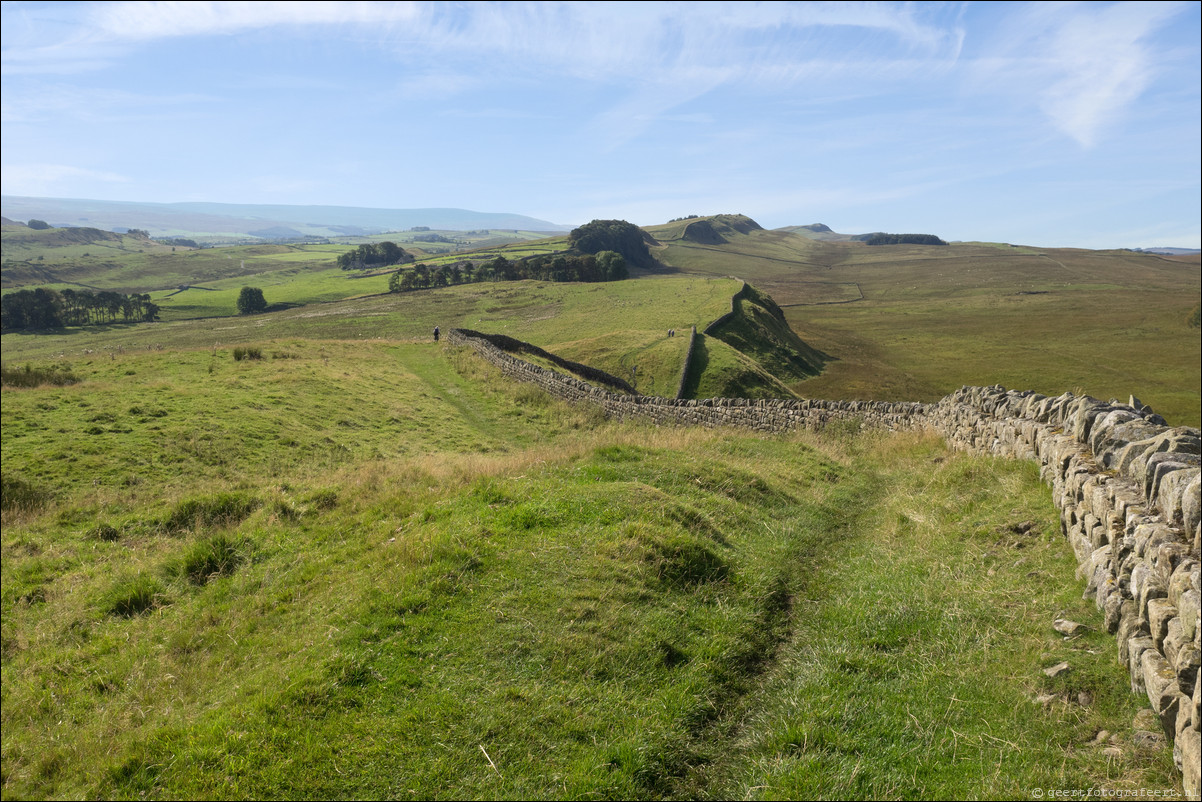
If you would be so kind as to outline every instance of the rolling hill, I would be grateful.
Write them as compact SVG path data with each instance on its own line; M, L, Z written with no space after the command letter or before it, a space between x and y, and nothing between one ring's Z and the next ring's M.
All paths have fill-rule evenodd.
M91 235L21 252L19 271L40 265L57 279L156 289L164 321L3 335L2 752L0 783L6 798L850 798L1011 798L1037 788L1180 789L1169 747L1151 737L1100 614L1081 592L1056 511L1034 465L952 453L938 438L831 426L824 433L763 436L617 423L509 380L470 351L431 341L435 324L507 335L669 396L683 373L691 328L705 356L693 394L929 394L973 371L1039 385L1129 388L1177 423L1198 417L1197 338L1179 313L1198 301L1197 260L958 244L937 249L812 239L729 214L650 228L662 268L612 283L489 282L388 294L386 272L358 277L331 268L328 245L161 251L140 238ZM233 313L239 286L257 283L276 310L248 317ZM475 251L477 258L551 252L563 244L554 238ZM1058 617L1085 625L1072 640L1051 627Z
M15 220L41 219L55 226L83 226L110 230L145 229L155 236L178 236L207 239L363 236L418 227L462 231L485 229L529 230L550 232L567 231L572 227L515 214L479 212L450 208L414 209L381 209L360 207L267 205L194 202L168 203L147 203L76 199L44 198L4 195L0 201L3 216Z

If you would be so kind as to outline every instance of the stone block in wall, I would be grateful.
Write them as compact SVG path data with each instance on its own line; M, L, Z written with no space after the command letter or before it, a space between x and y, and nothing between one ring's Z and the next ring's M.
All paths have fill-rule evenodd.
M1144 558L1149 561L1158 577L1163 580L1166 591L1166 596L1174 575L1179 566L1189 564L1191 548L1185 543L1178 541L1166 541L1149 548Z
M1168 633L1169 622L1177 617L1178 611L1176 607L1169 603L1167 597L1149 599L1147 603L1147 617L1149 633L1157 649L1163 652L1164 646L1164 640Z
M1199 591L1194 585L1202 565L1199 561L1198 556L1191 553L1177 565L1168 583L1169 599L1173 604L1179 607L1183 607L1182 598L1190 590Z
M1187 530L1186 523L1186 513L1187 507L1192 514L1194 509L1201 503L1195 498L1199 490L1199 479L1202 475L1202 469L1196 466L1171 471L1162 475L1157 486L1153 500L1154 505L1163 515L1166 521Z
M1192 589L1182 592L1178 599L1179 620L1185 640L1192 641L1198 632L1200 615L1199 605L1202 600L1202 594Z
M1096 579L1101 571L1103 575L1109 573L1111 566L1111 547L1107 544L1093 550L1085 560L1080 563L1077 573L1078 577L1087 579L1087 594L1096 589L1097 585Z
M1159 545L1168 542L1180 542L1181 535L1163 522L1156 520L1150 522L1142 523L1136 526L1132 534L1134 539L1136 556L1145 559L1149 559Z
M1148 507L1135 483L1127 479L1115 478L1110 484L1112 492L1112 509L1124 522L1132 511L1145 512Z
M1181 643L1171 663L1178 678L1179 685L1183 691L1191 689L1199 676L1200 664L1202 664L1202 650L1193 642Z
M1169 620L1166 635L1161 646L1162 652L1168 662L1176 667L1177 658L1181 651L1182 647L1190 643L1190 639L1186 637L1180 615Z
M1196 732L1202 732L1202 671L1194 679L1194 712L1190 713L1190 729Z
M1118 408L1109 411L1096 418L1091 430L1087 443L1104 468L1111 469L1112 465L1107 463L1107 457L1112 463L1117 456L1117 451L1130 442L1136 440L1150 439L1161 432L1162 428L1147 425L1139 414L1131 410Z
M1075 525L1067 532L1067 538L1071 547L1073 550L1079 565L1083 564L1088 560L1088 556L1094 551L1094 547L1088 536L1080 525Z
M1132 692L1138 694L1145 694L1147 690L1142 667L1142 657L1145 652L1150 651L1155 654L1155 646L1150 637L1140 635L1129 639L1127 643L1128 657L1127 665L1131 683Z
M1142 675L1143 682L1147 697L1152 708L1160 718L1166 736L1174 739L1176 735L1176 723L1180 693L1175 670L1155 648L1146 648L1140 652L1139 671Z
M1139 615L1136 603L1132 600L1124 600L1121 606L1120 615L1120 622L1116 632L1116 640L1118 648L1119 662L1130 666L1131 660L1131 646L1137 639L1147 637L1147 629L1146 624ZM1147 642L1151 644L1150 637Z
M1192 700L1188 694L1178 694L1177 715L1174 724L1174 741L1180 739L1184 733L1188 731L1191 727L1192 719Z
M1105 626L1108 633L1114 634L1118 631L1121 621L1122 606L1126 602L1116 582L1112 581L1114 585L1108 585L1106 589L1107 593L1100 606L1103 612Z
M1110 467L1128 476L1141 479L1144 474L1148 459L1154 454L1164 452L1187 454L1202 454L1202 442L1199 438L1198 430L1185 427L1166 430L1161 426L1161 432L1146 439L1134 441L1123 447Z
M1159 509L1160 484L1172 474L1198 468L1202 463L1202 459L1196 455L1160 452L1152 455L1148 460L1142 476L1132 477L1141 482L1143 491L1153 509ZM1186 474L1173 481L1170 486L1174 486L1183 479L1192 478L1193 474Z
M1106 413L1110 411L1110 407L1099 400L1088 396L1083 396L1076 399L1070 404L1065 421L1065 430L1079 442L1084 443L1089 443L1089 436L1095 421Z
M1132 568L1130 590L1137 607L1138 614L1142 620L1147 621L1147 607L1149 600L1167 597L1167 585L1147 562L1139 562Z
M1105 518L1106 538L1106 542L1115 547L1124 540L1126 535L1125 520L1122 514L1116 510L1112 510Z
M1182 772L1183 790L1187 799L1197 799L1202 785L1202 734L1195 730L1190 730L1174 743L1174 758Z
M1202 523L1202 472L1198 475L1194 476L1184 491L1181 504L1182 516L1182 527L1185 532L1196 531Z

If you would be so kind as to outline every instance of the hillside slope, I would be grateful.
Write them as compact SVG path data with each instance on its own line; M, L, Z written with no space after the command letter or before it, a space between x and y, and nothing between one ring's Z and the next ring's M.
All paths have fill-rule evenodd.
M1202 298L1202 271L1197 257L1174 257L1134 252L1039 248L993 243L952 243L946 246L869 246L864 243L809 239L787 230L764 231L735 214L704 218L724 242L711 244L686 240L683 229L700 221L680 221L651 229L663 246L656 256L686 275L737 275L769 295L782 308L790 328L806 343L830 357L821 374L790 385L794 393L817 398L933 401L963 385L1005 384L1055 395L1068 387L1102 398L1138 396L1179 425L1202 424L1202 343L1188 319Z
M754 793L806 798L833 787L849 798L1011 796L1028 787L1173 787L1168 751L1127 751L1119 764L1089 743L1102 727L1129 741L1134 704L1110 652L1088 640L1067 644L1047 626L1055 614L1071 615L1106 636L1093 606L1080 599L1046 492L1030 467L952 455L932 440L834 435L827 441L616 426L504 379L472 355L429 343L306 341L261 342L263 358L236 361L229 347L97 354L74 361L78 385L3 391L3 790L12 797L478 797L735 798ZM1038 704L1032 691L1094 695L1091 708ZM1054 684L1039 669L1066 656L1074 660L1073 684ZM1021 553L1006 532L1026 520Z

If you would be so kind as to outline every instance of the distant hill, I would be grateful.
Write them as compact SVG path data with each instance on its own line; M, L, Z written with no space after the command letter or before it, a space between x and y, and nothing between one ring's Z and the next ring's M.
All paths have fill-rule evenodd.
M1202 252L1198 249L1171 247L1153 247L1149 248L1138 248L1133 250L1144 253L1150 253L1175 256L1197 254Z
M827 225L820 223L807 225L782 227L774 230L794 233L812 240L848 242L853 241L857 235L842 234L835 232Z
M152 236L255 237L266 239L360 235L406 230L419 226L435 229L461 231L495 229L553 232L568 231L573 227L516 214L480 212L451 208L387 209L333 206L267 205L192 202L178 203L150 203L9 196L0 197L3 216L17 222L33 218L44 220L57 227L89 227L107 230L137 228L149 231Z

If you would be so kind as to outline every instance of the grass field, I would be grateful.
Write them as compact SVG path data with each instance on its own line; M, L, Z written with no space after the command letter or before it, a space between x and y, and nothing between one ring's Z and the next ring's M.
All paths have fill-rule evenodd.
M245 342L278 337L418 338L438 326L460 325L508 334L548 348L563 347L569 357L626 377L643 370L645 389L658 395L674 392L680 344L666 341L666 329L708 324L715 316L676 281L686 276L744 278L773 297L806 347L822 354L822 373L805 378L774 368L744 348L709 339L702 345L712 370L691 389L694 396L737 394L933 401L965 384L997 384L1055 395L1069 389L1103 398L1137 396L1177 425L1202 425L1202 350L1199 333L1185 322L1202 297L1202 276L1197 258L1167 258L1125 251L1100 252L987 243L954 243L945 247L903 246L871 247L862 243L811 239L785 230L765 231L738 214L704 220L719 238L693 242L684 235L691 219L648 228L660 244L652 250L676 275L654 274L604 290L575 288L565 294L529 282L513 288L473 287L417 293L411 298L373 298L387 290L387 271L361 277L333 268L333 259L347 245L259 246L159 254L141 253L135 238L118 238L119 256L81 255L93 245L64 242L41 252L43 262L6 232L4 286L71 276L96 286L144 290L151 285L165 325L132 334L119 328L33 338L4 337L5 360L68 355L86 349ZM475 258L515 257L564 248L564 237L504 244L474 234ZM278 314L252 320L234 317L238 293L247 284L261 287ZM464 258L454 253L418 255L432 265ZM172 328L188 318L227 317L225 321L199 321Z
M917 246L870 247L862 243L822 242L781 231L739 231L720 225L726 243L701 245L680 239L682 222L650 229L664 243L659 257L687 274L740 276L768 293L783 307L790 325L806 343L832 357L818 376L790 384L792 390L806 397L891 400L936 400L963 385L1001 385L1056 395L1070 389L1103 398L1137 396L1176 425L1202 425L1202 336L1186 322L1202 297L1202 274L1197 257L1169 258L1132 252L1036 248L984 243L954 243L945 247Z
M756 798L1014 797L1036 787L1177 788L1168 748L1139 748L1130 722L1144 700L1131 694L1094 608L1080 599L1072 559L1035 466L949 454L938 440L916 436L876 437L845 426L819 439L619 426L505 379L466 351L397 339L354 341L300 338L257 341L262 359L234 360L230 347L111 352L73 361L76 385L3 391L3 466L6 504L3 513L3 777L4 797ZM1090 634L1066 641L1050 627L1058 615L1088 624ZM1063 660L1074 668L1053 681L1041 669Z

